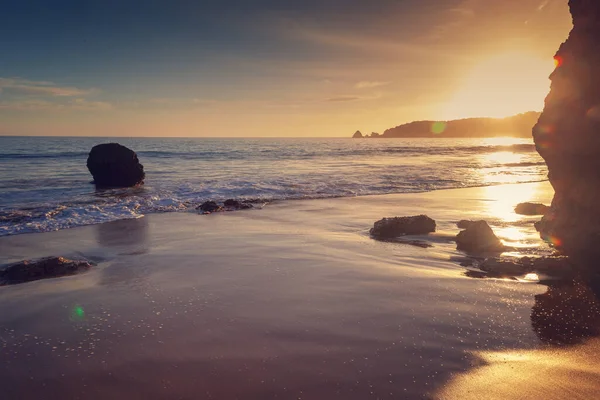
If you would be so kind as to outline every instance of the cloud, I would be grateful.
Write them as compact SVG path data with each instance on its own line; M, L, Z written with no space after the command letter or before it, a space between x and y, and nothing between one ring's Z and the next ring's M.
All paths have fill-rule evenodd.
M94 92L94 89L82 89L74 87L56 85L51 82L43 81L33 81L17 78L0 78L0 91L15 95L28 95L39 96L62 97L68 97L85 96Z
M328 98L323 101L327 102L346 102L359 100L362 99L358 96L338 96L334 97Z
M446 12L447 17L442 21L433 27L430 34L429 34L427 39L437 41L443 39L450 33L460 28L465 24L473 20L477 13L476 10L481 0L462 0L459 4L454 7L447 9Z
M112 104L105 101L91 100L86 97L91 94L99 92L94 89L83 89L75 87L57 85L52 82L44 81L35 81L19 78L0 78L0 92L3 94L4 100L0 102L0 110L21 111L67 111L71 110L92 111L110 110L114 108Z
M475 16L475 12L472 8L468 8L465 7L461 8L453 8L448 10L448 12L453 13L455 13L465 17L473 17Z
M4 110L11 111L68 111L72 110L87 111L102 111L111 110L115 107L110 103L101 101L89 101L81 98L77 98L64 102L60 102L37 99L5 101L0 101L0 111Z
M327 102L347 102L363 100L372 100L381 98L381 93L376 94L364 96L352 95L343 95L331 97L327 98L322 101Z
M101 110L110 110L114 108L112 104L107 102L101 101L90 101L80 98L78 98L66 104L67 108L73 109L94 111Z
M188 108L194 108L200 106L211 106L219 103L217 100L204 98L173 97L156 97L148 99L145 103L149 106L155 108L157 107L162 108L177 108L181 109Z
M355 88L359 89L370 88L389 85L392 82L372 81L361 81L357 83L356 82Z
M47 110L51 108L57 104L44 100L24 100L22 101L0 101L0 110L20 111L33 110Z

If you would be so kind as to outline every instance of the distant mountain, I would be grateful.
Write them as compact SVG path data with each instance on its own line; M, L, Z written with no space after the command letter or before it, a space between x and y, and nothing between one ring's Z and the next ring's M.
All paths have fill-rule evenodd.
M385 138L432 138L436 137L449 138L490 137L508 136L513 137L532 137L532 129L539 117L541 113L532 111L505 118L471 118L447 121L417 121L401 125L388 129L382 135L373 135L370 137Z

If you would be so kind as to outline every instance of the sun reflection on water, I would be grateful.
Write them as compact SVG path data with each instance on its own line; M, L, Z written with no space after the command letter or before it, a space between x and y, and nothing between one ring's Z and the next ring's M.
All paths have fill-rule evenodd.
M483 161L489 164L510 164L508 163L514 164L521 163L525 157L521 154L508 151L503 151L499 152L491 153L483 156Z
M486 138L482 139L482 145L485 146L507 146L524 143L522 138L508 137L494 137L492 138Z

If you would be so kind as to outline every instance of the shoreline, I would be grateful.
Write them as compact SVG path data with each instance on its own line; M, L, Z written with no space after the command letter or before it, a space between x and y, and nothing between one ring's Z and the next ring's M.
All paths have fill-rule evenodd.
M0 288L0 346L6 355L0 363L0 376L7 398L38 397L134 398L329 398L360 399L370 396L382 398L445 398L441 391L457 377L475 372L486 362L479 352L535 351L544 345L544 336L532 328L540 323L531 310L547 304L547 287L531 282L468 278L458 261L463 256L448 239L459 230L453 225L458 219L487 219L500 236L523 244L523 251L544 251L532 225L537 218L517 216L511 208L522 200L547 202L552 193L548 182L438 191L418 194L398 194L278 203L262 210L212 214L197 218L185 213L154 214L141 218L50 232L0 237L0 263L46 255L81 256L98 264L88 273ZM434 247L425 249L407 245L373 241L367 233L375 221L384 217L420 214L424 211L438 222L438 232L428 237Z
M340 195L333 195L329 197L311 197L262 200L262 199L239 200L251 204L261 204L257 207L254 207L254 211L259 211L266 207L284 202L345 199L367 197L390 196L415 195L444 191L472 189L510 185L531 185L536 184L549 183L548 178L543 180L514 183L498 183L486 185L482 185L468 186L456 188L444 188L425 191L402 192L394 193L372 194L348 196ZM191 208L185 210L151 211L135 217L124 218L108 221L78 225L51 230L32 232L18 232L0 235L0 238L22 235L47 233L96 225L126 220L132 220L147 217L151 215L179 213L199 215L204 215L202 212L198 211L196 205ZM226 210L215 212L209 214L216 214L225 212L228 213L241 210ZM200 201L197 204L198 207L203 203ZM222 203L225 200L216 202ZM214 201L209 199L208 201Z

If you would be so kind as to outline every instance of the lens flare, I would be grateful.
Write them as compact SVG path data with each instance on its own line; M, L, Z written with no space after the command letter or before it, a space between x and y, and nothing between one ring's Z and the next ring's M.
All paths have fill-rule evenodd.
M77 305L73 307L71 311L71 318L74 320L81 320L85 317L85 313L83 307Z
M559 238L555 236L550 236L549 235L548 240L552 245L556 247L560 247L562 243L562 240Z
M444 132L446 128L446 123L441 121L440 121L432 123L431 132L435 134L440 134Z
M554 58L554 63L556 68L560 67L562 66L564 61L563 57L556 55Z

